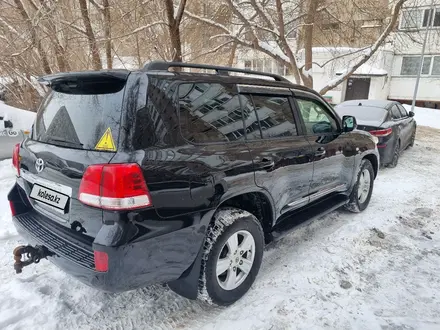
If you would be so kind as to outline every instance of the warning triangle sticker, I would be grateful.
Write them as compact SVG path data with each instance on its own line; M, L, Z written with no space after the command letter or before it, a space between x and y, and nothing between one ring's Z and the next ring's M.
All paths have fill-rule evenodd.
M95 147L96 150L107 151L116 151L116 147L113 139L110 127L105 131L105 132Z

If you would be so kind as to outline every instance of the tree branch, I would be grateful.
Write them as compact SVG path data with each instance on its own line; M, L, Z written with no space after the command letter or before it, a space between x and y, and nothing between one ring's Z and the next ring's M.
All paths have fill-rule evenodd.
M184 12L184 16L185 15L200 22L202 22L214 27L218 28L227 34L231 36L232 36L232 32L222 24L216 22L212 20L201 17L192 13L187 10Z
M369 47L371 46L366 46L368 47L364 47L357 50L349 53L343 54L333 57L322 64L316 63L318 62L313 62L313 64L314 64L321 68L325 67L328 64L336 60L341 58L359 53L364 51L371 48Z
M97 3L97 2L93 0L89 0L89 2L93 5L100 11L104 11L104 6L101 6L103 5Z
M270 29L274 30L277 28L274 21L272 20L271 16L267 14L264 12L264 8L256 1L258 0L251 0L252 5L257 13L259 14L269 27ZM276 32L277 34L280 32Z
M191 58L191 61L193 61L199 58L209 54L217 52L219 50L225 46L236 41L232 40L229 40L225 42L214 48L210 50L200 54L195 57ZM191 54L185 54L186 56Z
M282 5L281 0L276 0L276 7L277 15L279 30L279 39L282 47L287 55L289 59L290 63L289 67L290 67L297 83L300 83L300 76L297 64L296 59L286 39L285 30L284 18L284 14Z
M369 60L374 53L378 50L381 45L392 31L398 19L400 11L403 5L407 0L398 0L393 7L391 19L385 30L382 33L376 41L371 47L370 51L365 55L356 63L353 65L343 74L337 79L335 79L322 89L318 92L323 95L334 88L347 79L363 64Z
M226 0L230 8L233 12L242 22L244 26L248 27L252 35L253 41L254 44L258 43L258 39L257 34L254 28L244 16L238 8L236 8L232 0Z
M80 33L84 35L87 35L87 32L83 29L80 27L76 25L72 22L68 22L64 20L60 20L61 23L67 26Z
M186 4L186 1L188 0L181 0L178 7L177 13L175 18L176 24L180 24L180 23L182 19Z

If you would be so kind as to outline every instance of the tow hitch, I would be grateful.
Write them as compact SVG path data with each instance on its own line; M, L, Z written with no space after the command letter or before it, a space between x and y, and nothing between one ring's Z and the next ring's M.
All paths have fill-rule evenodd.
M55 254L51 252L44 246L36 245L35 247L29 246L19 246L15 248L13 252L15 264L14 262L14 268L17 274L22 272L23 267L27 266L33 263L38 263L42 259ZM25 260L21 260L22 256L23 255L27 256Z

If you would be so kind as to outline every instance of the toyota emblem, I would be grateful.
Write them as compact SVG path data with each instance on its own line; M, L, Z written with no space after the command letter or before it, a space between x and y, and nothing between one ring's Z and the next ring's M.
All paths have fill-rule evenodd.
M38 158L35 163L35 167L37 172L39 173L43 171L45 165L43 159L39 158Z

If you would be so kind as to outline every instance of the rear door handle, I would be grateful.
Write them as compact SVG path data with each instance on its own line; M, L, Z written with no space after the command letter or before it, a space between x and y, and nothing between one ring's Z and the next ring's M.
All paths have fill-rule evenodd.
M326 152L325 148L324 147L320 147L316 150L315 155L315 156L319 157L320 156L325 156Z
M273 159L267 158L263 158L258 164L258 168L261 169L265 169L263 170L269 171L273 169L275 165L275 163Z

